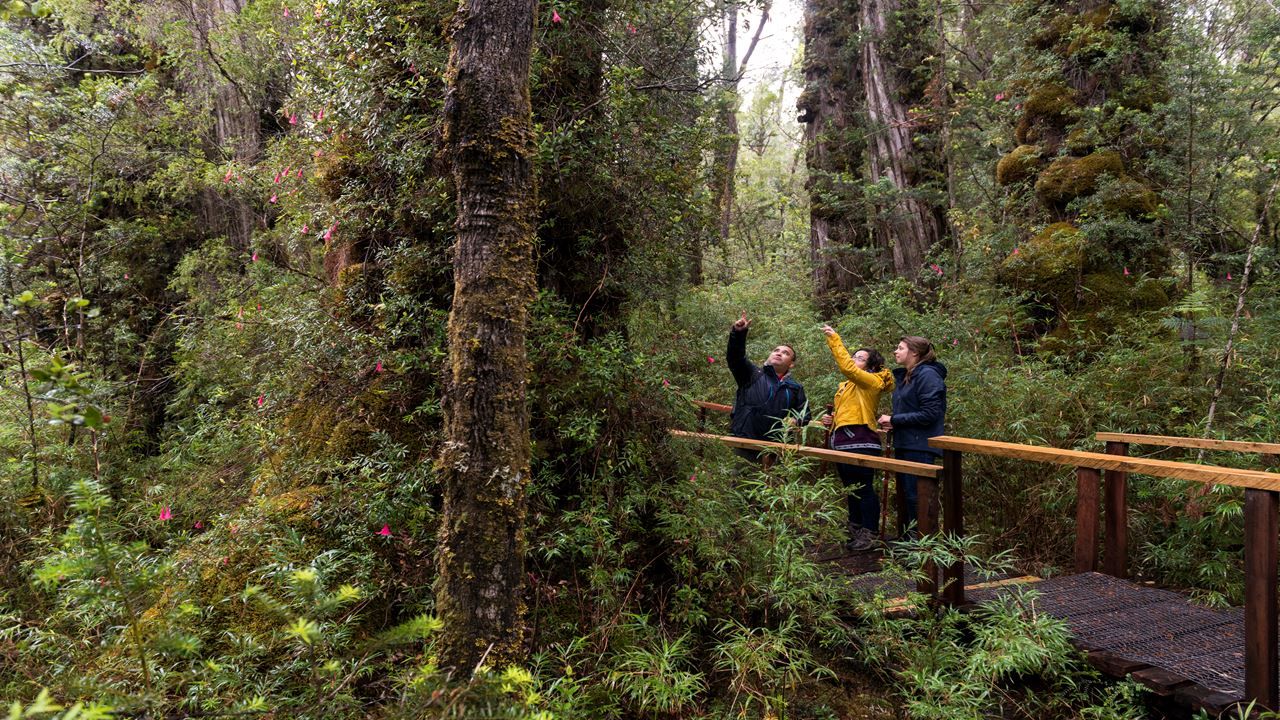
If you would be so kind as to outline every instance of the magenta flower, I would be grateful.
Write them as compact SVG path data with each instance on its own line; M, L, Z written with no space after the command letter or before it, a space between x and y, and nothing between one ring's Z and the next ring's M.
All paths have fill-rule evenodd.
M284 5L283 10L283 17L285 18L289 18L290 16L290 12L288 7Z
M383 366L381 361L377 361L375 367L375 373L379 373L383 372Z
M958 338L954 339L952 345L954 346L958 345Z
M202 521L197 520L194 524L194 529L199 530L203 529L203 525Z
M253 262L257 262L258 260L258 254L255 250L251 256L251 261ZM273 202L274 200L274 195L273 197Z
M297 114L295 113L290 115L289 122L290 125L296 125L297 123Z
M668 387L670 384L668 379L664 378L662 382L664 387Z
M635 35L637 32L637 28L631 23L627 23L627 27L629 34Z
M304 224L301 229L301 233L306 234L309 230L309 229L308 225L304 223Z
M262 408L265 402L265 395L261 393L256 402L258 408Z
M301 178L302 176L302 170L303 169L299 168L296 171L296 177Z
M229 168L223 180L223 184L229 183L233 176L233 169Z
M1226 279L1230 281L1231 279L1232 281L1232 275L1229 271L1226 276Z
M392 536L392 533L389 527L389 524L384 524L383 528L378 532L379 536L388 537Z
M1000 102L1004 100L1005 96L1003 92L1001 92L996 94L994 98L996 102Z
M1129 269L1126 265L1123 269L1123 275L1126 276L1130 276L1130 271Z
M943 275L943 270L938 264L931 263L930 266L932 270L936 272L939 276Z
M553 8L552 22L558 24L562 22L561 16L559 16L558 11Z
M707 363L712 364L716 362L715 358L711 356L707 356Z
M169 506L164 506L160 512L159 517L159 521L167 521L172 519L173 517L171 510Z
M1020 254L1020 251L1018 247L1014 247L1012 251L1012 255L1016 255L1015 256Z
M338 221L335 221L331 227L327 229L322 239L327 242L330 240L334 231L338 225Z
M277 195L273 193L268 202L273 204L277 202Z
M273 181L275 184L279 184L281 180L281 173L277 172L275 176Z

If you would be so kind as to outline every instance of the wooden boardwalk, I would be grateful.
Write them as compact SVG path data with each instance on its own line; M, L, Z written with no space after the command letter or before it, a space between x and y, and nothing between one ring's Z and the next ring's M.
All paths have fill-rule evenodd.
M929 444L943 453L941 467L814 448L673 430L673 436L811 457L827 462L867 467L917 476L917 531L923 535L939 533L957 538L965 536L963 456L984 455L1075 468L1077 483L1074 574L1046 580L1028 578L1016 583L1037 589L1036 609L1062 619L1092 664L1111 675L1131 677L1161 694L1216 716L1240 703L1280 711L1280 473L1129 456L1130 444L1254 454L1273 460L1280 455L1280 444L1099 432L1097 440L1105 443L1106 453L1099 453L952 436L931 437ZM1127 489L1130 474L1243 488L1244 500L1244 608L1217 610L1196 606L1181 595L1127 580L1129 559ZM963 609L1012 592L1013 584L972 582L973 573L959 563L941 568L928 567L917 584L880 576L876 553L838 559L855 592L883 592L890 597L903 597L913 588L944 604ZM728 406L699 402L701 426L705 427L707 411L727 412Z
M1001 596L1030 589L1036 592L1030 609L1063 620L1073 635L1073 644L1087 654L1090 664L1113 677L1130 677L1161 696L1172 697L1177 703L1217 716L1239 704L1248 705L1245 686L1245 630L1243 610L1236 608L1219 610L1193 605L1184 595L1095 572L1089 572L1052 578L1008 577L966 586L967 607L989 602ZM831 557L828 561L850 576L850 591L867 594L878 592L889 598L898 598L915 589L914 582L877 573L878 555L871 553Z

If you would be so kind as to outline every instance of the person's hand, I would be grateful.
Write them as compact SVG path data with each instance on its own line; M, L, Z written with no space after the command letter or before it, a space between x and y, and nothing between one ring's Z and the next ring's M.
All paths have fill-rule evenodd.
M828 324L824 324L821 329L823 333L827 336L832 336L837 334L835 330Z
M893 428L891 417L890 415L881 415L878 419L878 423L883 430L892 430Z
M738 331L746 330L749 326L751 321L747 317L745 311L741 311L741 315L739 319L735 321L732 327L733 330Z
M823 415L818 421L824 426L830 428L832 424L833 420L833 416L829 413Z

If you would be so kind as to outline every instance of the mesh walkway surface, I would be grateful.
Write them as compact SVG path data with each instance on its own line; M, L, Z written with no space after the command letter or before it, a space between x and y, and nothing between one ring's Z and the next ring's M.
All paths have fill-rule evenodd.
M1218 712L1245 698L1244 617L1240 609L1213 609L1196 606L1180 594L1093 572L1059 577L1026 584L998 584L986 588L966 570L967 589L966 601L982 604L1005 595L1030 589L1036 592L1030 608L1063 620L1072 632L1075 644L1095 658L1103 656L1115 673L1160 678L1153 686L1161 694L1174 695L1195 707ZM893 598L914 590L914 583L881 575L863 559L833 559L839 571L850 575L850 591L867 594L879 592Z

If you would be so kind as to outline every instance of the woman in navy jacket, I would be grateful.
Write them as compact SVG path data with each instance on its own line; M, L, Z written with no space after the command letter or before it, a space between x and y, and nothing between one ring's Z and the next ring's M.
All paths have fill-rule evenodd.
M902 337L894 353L895 360L901 367L894 370L896 385L892 398L892 415L883 415L877 420L883 429L893 431L893 442L896 458L916 462L931 463L942 454L929 446L928 439L943 434L943 422L946 410L946 382L947 368L937 361L932 344L926 338L915 336ZM906 503L906 522L909 526L917 521L917 476L900 474L897 479L904 491Z

